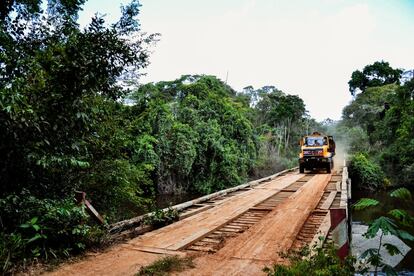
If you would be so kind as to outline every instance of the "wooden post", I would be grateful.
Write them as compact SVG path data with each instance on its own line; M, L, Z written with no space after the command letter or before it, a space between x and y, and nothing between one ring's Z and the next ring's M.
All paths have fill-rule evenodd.
M90 203L86 198L86 193L81 191L76 191L75 193L75 197L77 201L78 204L83 204L86 208L87 212L98 222L102 224L104 224L104 220L103 219L93 206Z

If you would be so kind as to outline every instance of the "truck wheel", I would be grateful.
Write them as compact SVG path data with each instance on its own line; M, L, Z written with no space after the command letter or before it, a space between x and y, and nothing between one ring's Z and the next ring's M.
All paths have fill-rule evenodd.
M304 173L304 166L302 165L299 166L299 171L300 173Z
M326 169L328 174L332 173L331 172L331 165L332 164L328 163Z

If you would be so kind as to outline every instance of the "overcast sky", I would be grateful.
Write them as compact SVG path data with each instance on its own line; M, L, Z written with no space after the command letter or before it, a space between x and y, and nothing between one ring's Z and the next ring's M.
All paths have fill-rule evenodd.
M343 108L351 99L347 84L352 72L378 60L388 61L395 68L414 69L414 0L373 0L369 1L339 0L282 0L140 0L142 5L140 19L142 30L149 33L161 33L161 40L154 48L150 59L151 63L142 82L154 82L166 80L173 80L184 74L205 74L214 75L225 81L228 71L228 83L238 91L249 84L257 88L266 85L273 85L287 93L299 95L305 102L311 116L321 121L326 118L339 119ZM85 24L96 11L105 14L108 22L118 17L120 4L129 1L115 1L89 0L80 16L80 24Z

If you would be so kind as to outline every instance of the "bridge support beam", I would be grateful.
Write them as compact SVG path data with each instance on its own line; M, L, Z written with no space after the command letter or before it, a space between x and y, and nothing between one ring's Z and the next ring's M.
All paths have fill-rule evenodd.
M332 234L332 239L335 245L338 249L338 256L343 260L349 253L350 248L349 246L348 231L347 214L347 210L343 208L336 208L334 209L330 209L331 228L330 230Z

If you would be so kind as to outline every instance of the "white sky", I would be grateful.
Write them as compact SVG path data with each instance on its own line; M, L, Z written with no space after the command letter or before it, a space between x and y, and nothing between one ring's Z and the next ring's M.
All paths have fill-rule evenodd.
M140 0L142 5L140 19L142 30L149 33L161 33L161 40L153 50L146 76L140 82L154 82L166 80L173 80L184 74L211 74L225 80L228 71L228 83L238 91L249 84L257 88L266 85L273 85L287 93L299 95L305 102L311 116L321 121L326 118L339 119L343 108L351 99L347 83L352 72L378 60L388 61L393 67L410 69L414 67L414 0L368 0L364 1L348 0L292 0L288 1L264 0ZM85 24L96 11L107 15L108 22L119 16L119 4L126 1L109 1L89 0L80 16L80 24Z

